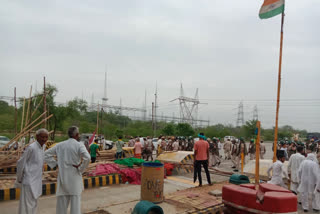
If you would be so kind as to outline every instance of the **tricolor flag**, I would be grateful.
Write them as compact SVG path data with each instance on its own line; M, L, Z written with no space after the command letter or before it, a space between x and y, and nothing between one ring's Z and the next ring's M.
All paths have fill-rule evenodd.
M265 19L270 18L279 14L283 13L284 9L284 1L286 0L264 0L264 2L261 8L259 13L259 17L262 19Z

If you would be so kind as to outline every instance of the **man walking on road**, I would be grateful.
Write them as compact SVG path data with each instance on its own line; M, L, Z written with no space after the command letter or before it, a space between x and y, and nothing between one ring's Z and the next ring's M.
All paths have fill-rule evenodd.
M98 141L98 139L97 137L94 141L94 143L93 143L89 146L89 150L91 158L91 163L95 163L96 161L96 157L97 155L100 156L99 151L98 153L99 147L98 143L97 145Z
M202 186L201 168L201 164L204 167L207 179L209 185L212 185L210 176L208 168L209 149L209 145L207 141L206 142L206 138L203 133L201 133L197 136L201 139L195 143L194 148L195 169L196 174L197 173L199 181L199 186ZM195 183L196 178L195 176L194 181Z
M298 153L292 155L289 160L287 171L288 171L288 175L291 181L290 186L290 190L296 194L297 194L298 198L298 202L301 202L300 195L300 193L298 196L298 191L297 191L299 183L299 181L297 175L299 168L301 164L305 158L301 153L303 152L303 147L299 146L297 149Z
M56 213L59 214L67 214L69 203L71 203L70 214L81 214L81 194L84 187L83 183L82 174L88 165L90 161L90 156L88 152L83 144L79 142L80 138L79 131L78 127L73 126L68 129L68 133L69 139L58 144L54 147L50 149L45 152L45 160L50 167L53 168L58 165L59 168L56 194L57 198Z
M315 197L316 186L318 181L319 171L319 167L318 162L315 155L313 153L309 153L305 160L304 159L299 168L297 175L300 182L299 186L297 190L301 195L302 208L304 209L304 212L308 212L309 208L309 196L312 196L312 207L315 212L319 212L320 208L320 202L316 200L319 197Z
M263 140L261 140L260 147L260 159L264 159L264 156L266 152L266 148L264 142L263 144Z
M16 187L21 187L20 199L19 204L19 214L33 214L37 213L37 202L42 193L42 178L44 158L43 146L48 139L48 131L45 129L39 129L36 133L36 141L27 147L21 158L17 161L17 174Z
M253 139L250 140L249 148L250 160L255 160L255 157L256 153L255 155L256 151L256 148L255 143Z
M223 147L225 154L225 160L230 160L231 158L231 153L230 155L232 144L229 138L228 138L226 142L225 142Z

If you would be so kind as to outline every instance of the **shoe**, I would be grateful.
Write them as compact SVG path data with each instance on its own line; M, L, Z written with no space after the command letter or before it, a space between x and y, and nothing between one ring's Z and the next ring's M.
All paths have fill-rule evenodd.
M210 183L209 186L212 186L213 184L214 183Z
M319 210L315 209L312 210L315 212L319 212Z
M234 166L230 167L233 168L237 168Z
M308 212L308 210L304 210L304 212Z
M202 184L199 184L198 187L202 187Z
M219 166L221 162L218 162L218 166Z
M236 169L232 171L237 172L240 170Z

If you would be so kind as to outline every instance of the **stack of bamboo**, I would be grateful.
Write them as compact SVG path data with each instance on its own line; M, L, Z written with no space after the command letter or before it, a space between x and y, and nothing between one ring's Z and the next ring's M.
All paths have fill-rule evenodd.
M97 160L101 162L104 161L114 161L115 159L116 150L101 150L103 151L99 151L100 156L97 156Z

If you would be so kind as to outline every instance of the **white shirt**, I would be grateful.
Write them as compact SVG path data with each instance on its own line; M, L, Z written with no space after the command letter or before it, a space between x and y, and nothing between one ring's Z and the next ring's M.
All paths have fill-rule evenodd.
M298 153L291 155L291 156L289 160L288 167L288 174L291 174L291 181L295 183L299 183L298 182L297 174L300 166L303 161L304 159L305 161L305 157L299 153Z
M268 177L270 177L270 172L272 169L272 177L270 181L267 182L273 184L277 185L281 185L282 187L283 183L282 174L284 174L286 178L288 177L286 173L283 169L283 163L280 161L278 160L270 166L267 172L268 173Z
M222 146L220 140L218 143L218 149L221 150Z
M18 183L22 183L24 185L29 185L31 189L33 195L36 200L42 193L42 178L44 159L44 152L40 144L37 141L28 146L20 159L18 160L17 165L17 181Z
M58 144L54 147L50 149L45 152L45 160L51 168L52 168L58 165L59 169L57 188L56 196L67 195L80 195L83 190L83 185L82 174L88 165L90 161L90 156L85 146L81 143L70 137L69 139ZM77 168L72 165L79 165L81 162L81 165ZM57 156L57 160L53 157L56 155Z
M312 193L315 191L315 187L317 183L317 177L319 173L319 165L314 161L306 159L301 164L298 171L298 180L300 181L299 183L298 192L303 193Z

